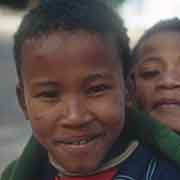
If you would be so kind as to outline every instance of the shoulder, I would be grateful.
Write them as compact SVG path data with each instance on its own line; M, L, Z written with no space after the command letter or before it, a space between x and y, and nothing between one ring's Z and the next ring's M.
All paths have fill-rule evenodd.
M15 169L16 163L18 161L14 161L12 162L6 167L2 173L1 178L0 176L0 180L9 180L11 176L13 173L14 167Z
M175 161L169 159L165 156L159 153L157 153L153 151L152 154L152 162L153 160L155 165L154 168L154 175L156 178L154 179L160 179L160 178L164 180L174 179L172 180L180 179L180 169L177 165Z
M139 146L131 157L124 163L120 166L119 177L128 177L132 178L136 180L140 179L145 180L158 180L160 179L165 180L169 180L171 179L176 180L180 179L180 170L176 165L175 163L169 160L168 160L160 154L155 151L150 147L142 145L139 145Z
M40 179L37 177L39 177L44 173L43 170L47 163L48 162L47 153L43 147L38 143L34 137L31 137L28 143L25 147L23 151L17 160L13 162L4 170L1 178L0 179L1 180L24 180L33 179Z
M135 107L130 108L132 109L128 109L128 113L127 114L130 128L132 131L128 131L132 134L131 132L133 131L134 132L133 137L137 138L142 142L146 144L150 144L153 148L155 148L160 152L164 154L168 159L173 160L180 168L180 135L170 129L163 124L156 120L155 120L146 113L141 111Z
M149 151L151 155L151 160L152 158L155 163L156 161L156 176L161 177L163 176L164 179L168 179L169 180L170 178L175 179L180 179L180 169L177 165L176 162L168 158L161 153L160 154L158 150L158 152L153 149L153 150L148 148L148 152Z

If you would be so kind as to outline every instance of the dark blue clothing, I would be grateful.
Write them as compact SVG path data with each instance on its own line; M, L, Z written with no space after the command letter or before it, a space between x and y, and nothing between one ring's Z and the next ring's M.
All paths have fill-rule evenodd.
M157 155L153 151L149 150L149 148L142 145L140 145L130 157L125 161L120 164L118 168L119 170L117 176L115 176L114 180L180 180L180 170L173 162L166 160L165 160L159 155L157 159ZM55 175L58 173L56 171L50 164L45 171L46 172L41 179L44 180L53 180Z
M162 157L159 155L157 158L157 153L155 156L155 152L152 151L148 148L141 145L137 149L131 157L120 165L119 168L119 172L115 179L116 180L180 180L180 169L171 161L166 160Z

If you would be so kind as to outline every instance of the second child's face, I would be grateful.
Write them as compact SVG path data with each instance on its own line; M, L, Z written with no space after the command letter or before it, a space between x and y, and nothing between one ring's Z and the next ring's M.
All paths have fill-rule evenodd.
M117 50L112 46L111 42L97 35L83 32L67 33L60 32L58 33L52 33L46 36L36 39L32 39L24 43L22 50L22 75L24 88L20 98L24 97L25 103L23 107L27 117L30 119L33 131L36 137L39 141L48 151L54 160L68 172L85 174L90 172L97 168L102 160L104 159L111 147L122 131L124 124L124 118L125 104L124 99L125 95L124 88L124 80Z
M172 129L180 132L180 33L174 32L160 32L155 34L150 37L143 43L139 49L138 54L138 63L135 69L134 82L135 86L135 97L138 103L142 109L150 113L154 117L170 127Z

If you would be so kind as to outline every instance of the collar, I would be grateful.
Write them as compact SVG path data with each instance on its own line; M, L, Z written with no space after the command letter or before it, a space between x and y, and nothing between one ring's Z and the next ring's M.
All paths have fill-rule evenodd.
M99 173L94 175L82 177L66 177L62 178L57 176L55 176L54 180L101 180L99 179L108 180L112 180L115 175L117 174L118 170L117 168L112 168L106 171L101 172L103 173Z
M138 141L134 140L135 141L131 141L127 146L124 151L116 156L105 162L95 171L87 175L92 175L106 171L121 164L122 163L130 157L136 149L138 147L139 143ZM63 175L70 176L70 177L74 177L81 176L81 174L77 173L72 173L68 172L61 166L55 162L55 161L50 154L48 154L49 160L51 165L58 171L58 175L59 177L63 177Z

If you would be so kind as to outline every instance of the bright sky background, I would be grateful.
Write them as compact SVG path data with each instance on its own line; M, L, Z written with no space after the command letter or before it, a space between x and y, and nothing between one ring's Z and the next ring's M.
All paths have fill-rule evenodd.
M129 30L130 37L131 35L132 37L137 39L142 33L143 31L151 26L155 23L162 19L165 19L173 17L179 17L180 19L180 0L127 0L122 9L119 9L120 14L124 17L125 23Z
M11 11L9 11L5 9L0 9L0 35L13 35L17 28L21 20L22 16L24 12L20 12L16 13Z
M119 9L120 14L124 17L126 26L128 27L130 36L133 41L137 40L144 30L148 28L161 19L164 19L177 16L180 18L180 0L127 0L122 9ZM9 13L8 11L0 9L0 32L7 33L14 33L21 19L21 17L23 13L18 13L18 15L13 13Z

